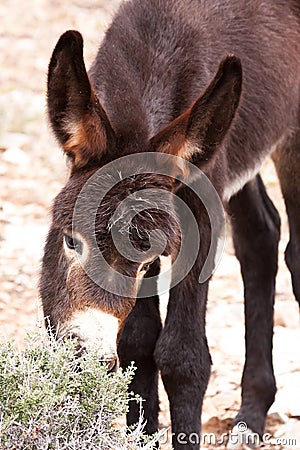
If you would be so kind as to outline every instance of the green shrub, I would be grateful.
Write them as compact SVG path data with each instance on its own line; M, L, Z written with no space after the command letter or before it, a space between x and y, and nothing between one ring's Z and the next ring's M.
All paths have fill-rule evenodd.
M29 340L25 349L17 352L12 343L0 343L0 448L12 450L98 450L153 449L158 438L145 438L142 417L134 429L129 430L116 425L116 420L126 413L129 401L138 401L128 394L128 386L134 374L133 366L123 372L119 371L115 374L108 374L105 367L100 362L96 351L84 355L79 358L75 355L75 343L70 341L63 344L37 338Z

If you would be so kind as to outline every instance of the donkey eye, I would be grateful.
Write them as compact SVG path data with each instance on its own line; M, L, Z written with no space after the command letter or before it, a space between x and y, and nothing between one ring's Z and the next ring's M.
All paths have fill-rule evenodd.
M153 261L148 262L143 265L142 270L143 271L148 271L152 265L157 259L156 257Z
M73 250L82 255L82 242L78 239L74 238L74 237L67 234L64 234L64 239L67 247L71 250Z

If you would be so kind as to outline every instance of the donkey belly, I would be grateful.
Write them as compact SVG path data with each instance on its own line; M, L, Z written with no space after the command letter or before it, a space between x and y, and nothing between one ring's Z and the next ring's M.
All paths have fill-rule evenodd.
M251 180L258 174L265 159L278 149L283 147L291 132L287 131L272 145L264 151L257 151L254 159L250 160L245 157L245 167L237 167L236 171L234 171L234 168L229 165L228 170L228 174L227 183L223 192L223 200L227 201L238 192Z
M254 166L247 168L234 176L230 179L224 190L223 197L223 201L229 201L231 197L235 195L238 192L245 186L247 182L254 178L259 171L265 158L265 155L259 155L258 159L255 162Z

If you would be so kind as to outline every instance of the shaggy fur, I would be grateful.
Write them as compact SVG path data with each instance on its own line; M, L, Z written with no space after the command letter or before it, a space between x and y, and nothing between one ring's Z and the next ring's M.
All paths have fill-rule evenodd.
M188 204L200 226L201 246L196 263L186 278L171 290L165 326L162 330L158 309L159 297L135 300L134 291L124 299L104 291L92 282L81 268L69 273L69 265L62 246L64 229L71 231L73 208L82 186L96 170L108 162L128 154L152 151L182 156L201 168L213 183L231 217L236 254L240 262L245 289L246 360L242 383L242 407L235 421L244 420L254 432L263 433L266 414L273 401L276 390L272 362L273 306L280 222L278 215L257 173L266 155L273 154L288 212L291 235L286 257L292 276L295 297L300 303L299 264L300 240L300 155L299 151L300 9L298 0L131 0L122 5L109 28L88 75L83 60L81 35L73 30L62 35L52 55L48 76L48 110L53 131L71 161L71 178L55 201L52 224L45 249L40 287L45 312L54 328L66 321L77 309L98 308L119 318L118 354L124 367L133 359L139 369L131 387L145 399L145 415L148 433L156 432L158 409L157 376L159 367L170 402L174 449L183 448L177 438L179 433L200 433L202 401L209 378L211 361L205 334L205 315L208 284L198 284L198 276L209 249L211 231L206 211L191 190L171 178L144 174L119 184L99 208L96 223L98 245L109 260L117 261L118 271L137 277L138 266L116 254L109 233L111 215L127 193L151 187L174 192ZM174 206L170 201L167 214L158 211L140 215L133 227L126 220L126 210L119 218L120 231L129 228L133 245L141 250L151 229L162 229L167 237L166 253L175 256L180 243ZM128 416L129 425L138 420L138 408L132 403ZM160 269L156 259L148 274L156 275ZM174 173L186 176L181 167L174 167ZM189 443L185 448L198 449L198 443Z

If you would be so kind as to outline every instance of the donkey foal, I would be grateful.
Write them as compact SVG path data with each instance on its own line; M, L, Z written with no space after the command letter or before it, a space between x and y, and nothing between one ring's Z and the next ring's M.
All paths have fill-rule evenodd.
M118 355L122 368L133 360L138 368L131 388L145 399L146 432L153 433L157 430L159 405L157 388L159 368L170 402L174 448L199 449L198 442L183 443L177 438L180 433L200 435L202 402L209 378L211 361L205 333L205 316L208 282L199 284L198 277L209 251L212 234L208 212L192 189L200 180L189 178L188 161L200 169L213 185L231 218L236 254L240 262L245 289L246 360L242 381L242 405L234 424L242 420L254 431L261 435L264 429L266 414L274 399L276 389L272 361L273 307L280 222L278 214L267 193L257 171L268 154L273 154L287 208L291 235L287 253L287 263L292 275L295 297L300 303L299 264L300 238L300 155L299 151L300 9L298 0L132 0L122 4L105 36L92 67L87 74L83 59L83 40L77 31L68 31L60 37L51 58L48 75L48 111L52 129L70 162L70 178L54 202L52 222L45 249L40 287L45 315L59 335L77 336L80 347L87 349L102 339L104 359L112 370L116 369ZM195 262L186 276L171 288L165 327L161 324L158 295L154 292L144 298L140 295L147 280L155 286L160 268L159 256L170 256L175 263L183 237L193 238L192 224L187 226L183 236L180 224L185 220L175 204L174 196L180 199L188 206L196 221L201 243ZM83 197L82 191L99 169L128 155L133 156L143 152L145 163L127 168L135 175L120 178L105 195L93 214L88 197L75 227L73 220L77 201ZM118 252L112 236L113 232L123 240L127 234L133 248L145 257L138 261ZM162 191L163 209L155 208L152 198L149 208L137 209L143 190ZM157 174L149 169L148 157L154 154L159 158L168 155L181 157L169 160L170 176L158 172L165 163L158 163ZM117 293L117 272L131 280L124 294ZM137 423L139 410L132 402L127 419L129 424ZM96 263L96 250L100 251L109 267L115 271L100 269ZM152 230L164 231L164 249L157 252L162 238ZM118 208L129 195L133 203L127 208ZM96 248L92 243L87 228L93 226ZM100 185L107 185L108 178L102 177ZM95 282L94 277L101 277L102 283ZM131 210L139 211L132 219Z

